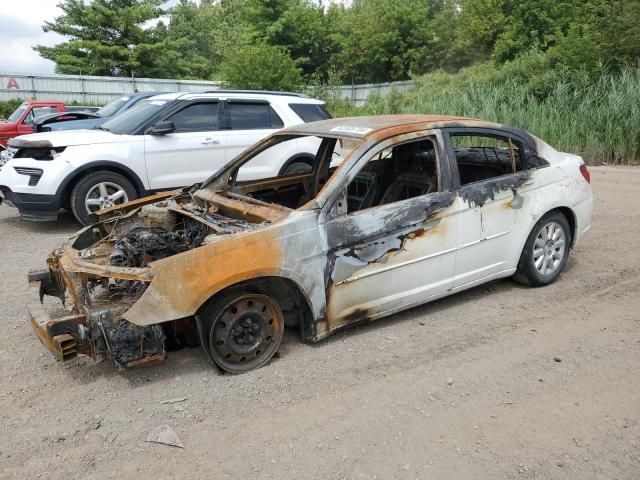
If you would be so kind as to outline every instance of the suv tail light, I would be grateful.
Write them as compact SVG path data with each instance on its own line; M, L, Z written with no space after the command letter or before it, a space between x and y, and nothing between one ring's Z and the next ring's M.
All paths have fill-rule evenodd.
M588 183L590 183L590 172L589 172L586 164L582 164L580 167L580 171L582 175L587 182Z

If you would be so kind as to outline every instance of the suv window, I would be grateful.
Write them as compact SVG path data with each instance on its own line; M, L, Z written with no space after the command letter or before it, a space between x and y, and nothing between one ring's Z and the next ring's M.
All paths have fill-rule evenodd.
M230 128L234 130L267 129L276 129L284 127L284 123L270 105L266 103L238 102L230 102L228 105L230 124Z
M430 139L423 139L387 148L372 157L347 187L348 213L368 208L391 203L433 193L438 191L438 180L437 157L434 142Z
M218 102L207 102L205 103L198 103L190 105L170 116L166 120L174 123L177 132L185 132L204 131L219 130Z
M456 134L450 136L458 168L461 186L467 184L514 173L522 169L523 163L519 144L507 137L496 135L472 134Z
M289 106L305 123L328 119L332 118L323 105L315 104L302 104L290 103Z

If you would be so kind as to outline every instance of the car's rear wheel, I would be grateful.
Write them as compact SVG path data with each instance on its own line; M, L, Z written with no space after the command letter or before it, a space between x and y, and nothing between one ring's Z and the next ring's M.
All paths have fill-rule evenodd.
M202 317L204 321L206 338L201 340L207 344L204 349L214 363L223 370L232 373L242 373L264 366L277 351L282 341L284 332L284 317L278 303L268 295L253 293L245 291L235 291L218 298L205 307Z
M137 193L135 188L130 181L123 176L117 173L109 171L100 171L90 173L80 179L73 188L70 199L71 209L78 221L84 225L89 224L89 215L101 209L116 206L137 198Z
M524 284L535 287L547 285L556 280L564 268L568 258L571 242L571 231L570 226L566 218L562 213L555 211L547 214L538 221L530 233L522 253L514 279Z

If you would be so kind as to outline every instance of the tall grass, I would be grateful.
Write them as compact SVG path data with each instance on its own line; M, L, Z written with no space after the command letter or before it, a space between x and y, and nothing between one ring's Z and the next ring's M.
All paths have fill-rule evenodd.
M596 79L576 73L557 80L549 86L544 96L535 95L521 80L507 80L501 83L479 83L467 77L463 82L455 75L436 73L417 78L414 89L404 93L394 92L383 98L377 97L371 98L363 108L352 108L342 102L333 102L328 105L334 116L402 113L447 114L475 117L524 128L560 150L580 154L589 164L640 164L640 67L613 74L605 72Z

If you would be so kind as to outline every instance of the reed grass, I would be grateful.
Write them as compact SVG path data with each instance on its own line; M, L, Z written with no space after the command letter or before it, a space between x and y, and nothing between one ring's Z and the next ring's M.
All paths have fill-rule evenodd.
M405 92L392 92L384 98L372 97L364 107L353 108L343 101L329 101L329 108L335 116L392 114L398 113L446 114L474 117L523 128L544 140L559 150L579 154L590 164L606 164L621 165L640 164L640 67L615 73L604 72L594 79L586 75L565 76L549 86L544 96L535 95L521 80L506 80L500 83L481 83L469 78L468 72L463 81L455 75L438 72L417 78L412 89Z

